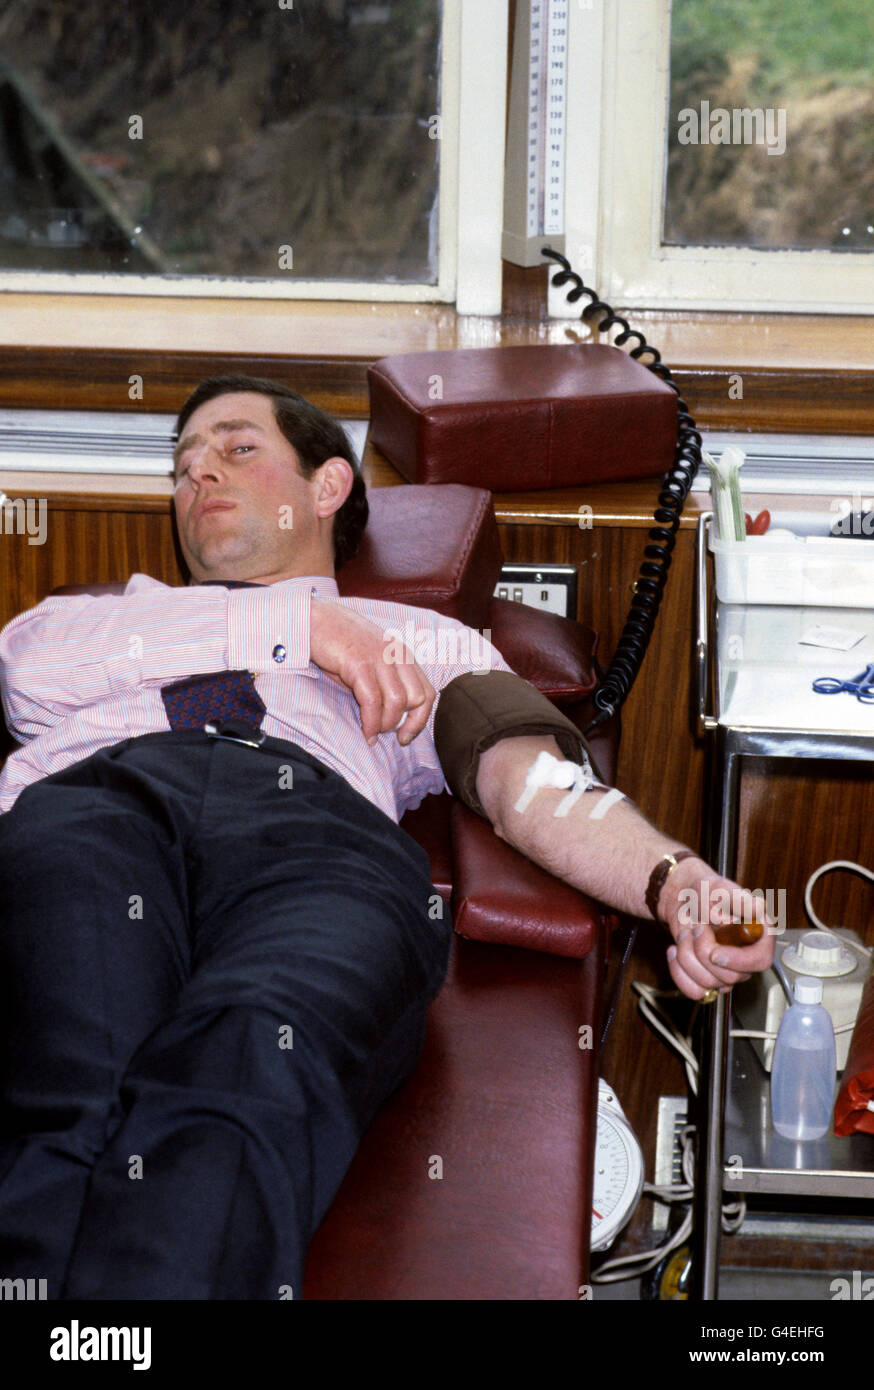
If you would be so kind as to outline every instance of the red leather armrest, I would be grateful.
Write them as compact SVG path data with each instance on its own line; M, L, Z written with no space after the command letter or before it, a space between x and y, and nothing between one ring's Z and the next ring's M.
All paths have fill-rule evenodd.
M515 672L532 684L582 729L599 713L590 699L602 675L596 659L598 635L579 622L503 599L492 598L490 606L491 640ZM590 752L600 776L610 785L615 781L621 722L618 713L587 737Z
M370 515L358 554L338 570L337 579L340 595L380 599L433 609L478 630L488 625L489 598L499 578L502 561L500 537L489 492L475 487L452 485L438 488L427 486L368 489Z
M585 895L556 878L497 837L490 825L459 802L453 803L451 815L453 866L452 902L455 931L463 937L489 943L526 948L562 956L582 958L589 954L606 919L599 908Z
M370 440L407 479L418 484L471 483L501 493L577 486L584 481L661 475L670 467L676 443L678 406L675 393L623 350L607 343L529 344L488 348L465 348L392 355L368 367L371 410ZM439 400L431 399L434 380L440 381Z
M489 609L491 641L515 672L560 707L583 700L592 693L600 678L596 659L597 635L581 623L519 603L492 597Z

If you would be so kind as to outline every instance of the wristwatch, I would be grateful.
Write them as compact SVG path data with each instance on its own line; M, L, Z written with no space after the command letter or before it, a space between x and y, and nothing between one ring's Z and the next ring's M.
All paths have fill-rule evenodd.
M690 850L683 850L673 854L666 854L657 864L651 873L645 895L646 905L654 920L658 920L658 907L660 896L667 878L682 860L689 858L698 858L697 854Z

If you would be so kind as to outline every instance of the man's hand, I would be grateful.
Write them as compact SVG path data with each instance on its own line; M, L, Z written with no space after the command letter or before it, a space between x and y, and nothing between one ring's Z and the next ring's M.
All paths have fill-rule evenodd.
M353 693L360 707L362 729L368 743L375 746L379 734L396 730L399 743L406 747L425 728L437 693L412 656L403 664L385 660L387 643L383 632L378 626L333 600L314 598L311 605L310 632L310 654L312 661L329 676L343 684Z
M667 953L670 974L680 990L689 997L699 999L711 989L724 991L758 971L766 969L773 961L776 925L768 919L761 900L732 881L721 877L700 858L683 860L670 874L660 896L659 911L675 941ZM713 930L739 920L746 923L761 922L764 934L754 944L743 946L722 945Z

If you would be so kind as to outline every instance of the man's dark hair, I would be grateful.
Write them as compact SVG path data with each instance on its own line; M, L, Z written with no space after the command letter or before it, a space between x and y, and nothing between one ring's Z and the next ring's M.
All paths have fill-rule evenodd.
M365 484L358 468L353 449L344 429L327 414L284 385L270 380L239 375L229 375L207 379L199 385L182 406L176 424L176 440L180 437L189 417L204 403L224 394L246 392L263 394L272 400L275 419L281 432L297 452L303 477L309 478L329 458L342 457L352 465L355 476L349 496L334 516L333 534L335 570L357 552L369 513Z

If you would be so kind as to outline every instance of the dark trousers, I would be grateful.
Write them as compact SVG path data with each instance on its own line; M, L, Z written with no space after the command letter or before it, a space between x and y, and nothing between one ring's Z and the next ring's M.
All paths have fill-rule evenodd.
M450 929L433 898L427 856L404 832L338 775L289 742L271 739L257 749L187 731L158 733L122 742L27 788L0 821L0 1034L2 1041L0 1172L0 1278L46 1278L49 1298L273 1299L300 1296L306 1249L378 1107L414 1068L423 1044L425 1010L446 975Z

